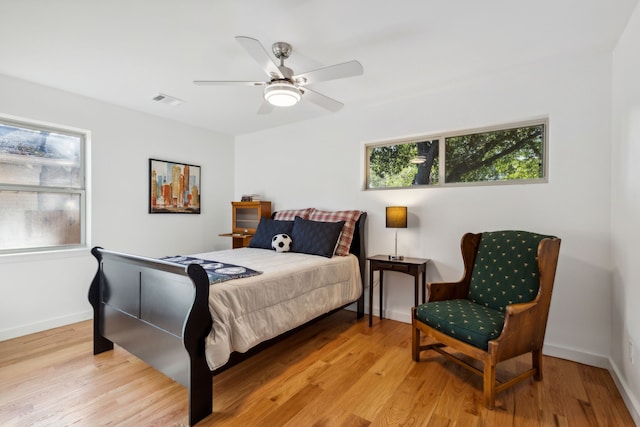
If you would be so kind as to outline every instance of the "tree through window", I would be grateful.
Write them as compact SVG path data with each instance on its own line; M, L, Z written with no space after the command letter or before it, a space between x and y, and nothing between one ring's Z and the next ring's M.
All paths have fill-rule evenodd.
M521 182L544 182L546 178L545 162L546 140L546 120L473 132L452 133L436 137L393 143L370 145L366 147L367 159L367 189L373 189L472 183Z

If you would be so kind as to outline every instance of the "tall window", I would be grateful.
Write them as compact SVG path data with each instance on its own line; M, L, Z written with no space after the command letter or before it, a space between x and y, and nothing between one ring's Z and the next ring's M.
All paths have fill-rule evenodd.
M467 132L454 132L437 136L377 144L366 145L367 174L366 189L390 188L404 188L416 186L432 186L463 185L501 183L530 183L546 181L547 120L541 120Z
M0 253L80 247L85 244L85 134L35 125L30 123L11 121L0 118Z

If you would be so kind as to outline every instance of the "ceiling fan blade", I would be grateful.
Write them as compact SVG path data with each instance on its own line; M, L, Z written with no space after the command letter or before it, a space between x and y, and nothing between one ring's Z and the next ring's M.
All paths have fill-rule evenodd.
M271 78L284 78L284 77L277 65L259 41L250 37L240 36L236 36L236 38L266 73Z
M262 82L240 81L221 81L199 80L194 80L193 83L197 85L224 85L247 86L258 86L265 85L267 82Z
M331 80L355 76L363 74L363 67L358 61L354 60L343 63L325 67L296 75L291 78L297 84L301 86L318 82Z
M272 112L275 108L274 106L265 100L264 100L257 112L257 114L262 115L268 114Z
M336 112L342 108L344 104L308 88L304 88L304 93L303 98L320 106L332 112Z

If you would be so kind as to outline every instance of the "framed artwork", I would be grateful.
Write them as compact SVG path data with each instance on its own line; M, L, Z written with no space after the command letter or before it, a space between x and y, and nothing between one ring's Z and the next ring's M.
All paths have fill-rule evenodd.
M149 159L149 213L172 213L201 214L201 175L199 166L154 159Z

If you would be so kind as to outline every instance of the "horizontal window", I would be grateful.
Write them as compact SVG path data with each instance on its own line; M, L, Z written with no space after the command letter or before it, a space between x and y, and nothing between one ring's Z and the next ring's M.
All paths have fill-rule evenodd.
M85 201L84 134L46 127L41 127L32 123L8 121L0 118L0 253L74 247L85 245Z
M439 184L439 140L432 140L418 141L371 147L368 149L369 175L368 188L382 188L407 187L415 185L428 185Z
M369 189L388 188L404 188L416 186L434 186L484 184L512 182L523 183L544 182L546 178L546 120L542 120L468 132L457 132L436 136L366 146L367 174L365 187Z

